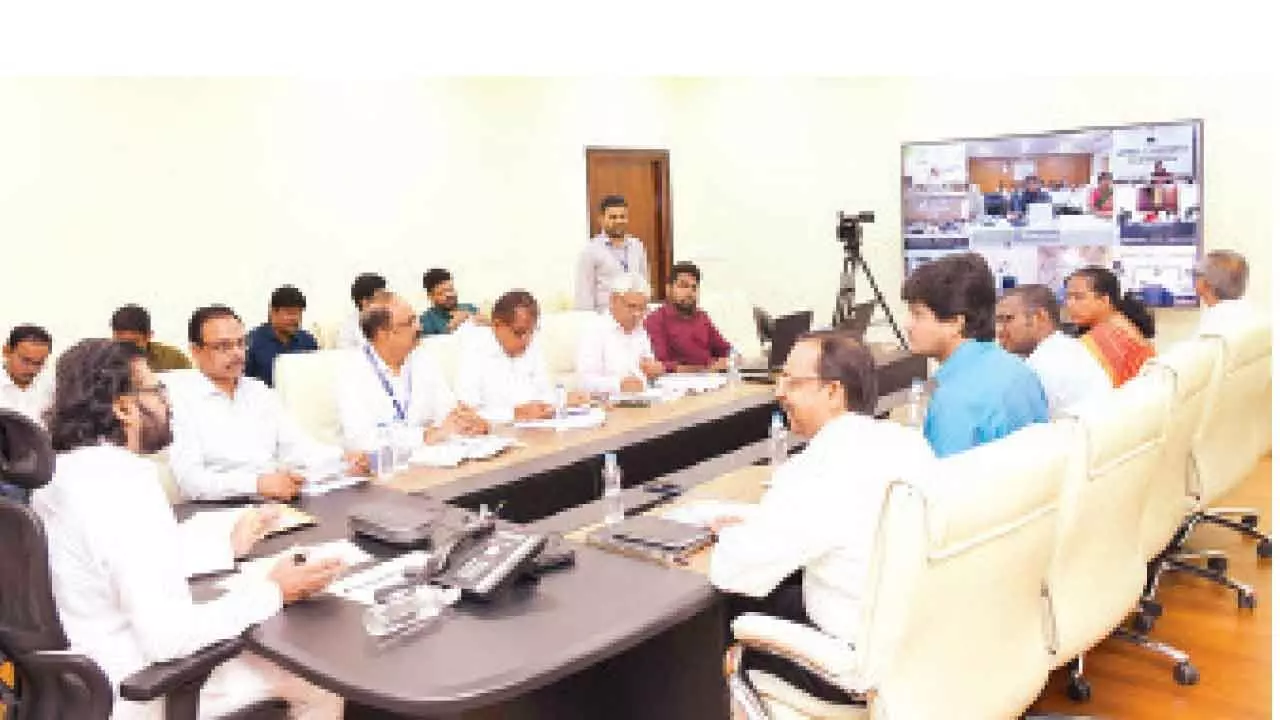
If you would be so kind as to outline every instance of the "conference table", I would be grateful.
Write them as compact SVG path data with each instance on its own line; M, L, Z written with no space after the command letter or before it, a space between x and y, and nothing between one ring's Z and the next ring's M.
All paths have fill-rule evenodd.
M726 643L723 601L703 574L605 551L567 539L577 558L571 567L514 583L489 601L464 599L418 631L391 639L375 639L364 630L363 606L325 593L295 604L247 633L253 651L346 699L346 718L721 718L729 714L720 661ZM298 500L296 505L319 520L315 526L267 539L256 554L270 555L291 547L347 538L350 510L365 504L387 504L432 513L456 525L482 505L499 509L499 523L527 532L569 534L603 521L605 509L599 490L600 455L616 451L624 474L623 503L629 516L669 502L713 478L761 464L766 456L769 420L776 407L772 385L743 383L647 408L611 408L602 427L572 431L511 430L520 444L499 456L446 469L414 467L392 478ZM356 544L380 559L398 554L387 546L357 538ZM907 394L900 387L881 397L881 412L901 403Z

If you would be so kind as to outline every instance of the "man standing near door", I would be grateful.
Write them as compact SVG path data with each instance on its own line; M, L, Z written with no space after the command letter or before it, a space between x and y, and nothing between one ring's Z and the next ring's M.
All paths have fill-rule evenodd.
M610 298L610 281L619 274L634 273L649 281L648 263L644 246L639 239L626 233L628 221L628 210L625 198L619 195L608 195L602 199L600 206L600 234L594 236L582 250L578 264L575 291L575 308L600 312L608 309Z

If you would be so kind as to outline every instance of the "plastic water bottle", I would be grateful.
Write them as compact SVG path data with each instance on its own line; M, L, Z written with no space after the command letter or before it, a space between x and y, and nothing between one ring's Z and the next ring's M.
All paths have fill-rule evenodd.
M727 366L727 383L731 386L735 386L739 384L741 379L739 366L740 366L739 356L736 348L731 348L726 358Z
M907 424L913 426L919 426L923 424L925 411L926 393L926 387L924 379L918 377L913 379L908 393L907 414Z
M566 416L567 400L567 391L563 383L559 383L555 386L554 393L554 410L556 419L562 419Z
M605 502L605 524L614 524L622 521L625 515L622 499L622 473L618 463L616 453L609 452L604 455L603 481L603 498Z
M371 468L376 477L383 478L390 478L394 473L394 451L392 434L389 426L385 423L379 423L377 430L377 442L374 451L374 460Z
M782 412L774 412L770 423L768 443L769 460L771 468L776 469L788 459L788 431L784 425Z

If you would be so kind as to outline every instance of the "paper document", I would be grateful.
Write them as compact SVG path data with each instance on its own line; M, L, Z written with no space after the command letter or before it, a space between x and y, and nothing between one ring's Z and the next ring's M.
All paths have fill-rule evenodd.
M310 546L290 548L270 556L259 558L241 563L239 569L236 573L218 581L217 585L226 590L231 590L243 583L265 579L280 558L298 552L304 553L309 560L339 559L349 567L367 562L373 557L348 540L342 539Z
M572 410L561 418L553 418L541 420L521 421L514 423L514 427L524 429L553 429L558 431L593 428L603 425L605 421L605 411L597 407L592 407L585 410Z
M444 442L435 444L419 446L410 457L410 464L436 467L455 467L465 460L478 460L495 456L514 445L516 441L510 437L490 434L481 436L455 436Z
M658 389L683 394L703 393L725 387L727 380L726 376L718 373L697 373L685 374L681 373L664 375L655 380L655 385Z
M419 567L426 561L428 553L421 551L413 551L401 556L382 562L363 570L338 579L327 588L327 592L347 600L368 606L374 604L374 595L378 589L404 582L406 569Z
M729 516L746 518L755 511L756 505L751 503L713 500L691 501L666 511L661 515L666 519L685 524L703 527L707 527L716 519Z

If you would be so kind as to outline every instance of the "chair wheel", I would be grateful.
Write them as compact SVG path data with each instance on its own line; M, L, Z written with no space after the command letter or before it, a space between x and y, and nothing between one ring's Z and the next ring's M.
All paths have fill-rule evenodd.
M1223 556L1210 556L1206 562L1207 566L1210 571L1220 575L1225 574L1228 567L1228 559Z
M1237 596L1238 607L1241 609L1254 609L1256 606L1256 595L1250 591L1241 590L1237 592L1238 598Z
M1085 702L1089 700L1091 696L1091 687L1087 680L1079 676L1072 676L1069 681L1067 688L1067 695L1073 702Z
M1272 546L1270 538L1263 538L1258 544L1256 549L1258 557L1262 559L1270 559L1272 555Z
M1246 514L1241 517L1241 523L1247 527L1254 529L1258 525L1259 517L1257 514Z
M1142 634L1146 634L1150 633L1154 626L1156 618L1143 612L1136 615L1133 619L1132 626L1135 632Z
M1180 685L1193 685L1197 683L1199 679L1199 674L1197 669L1188 662L1183 662L1174 666L1173 672L1175 681Z

